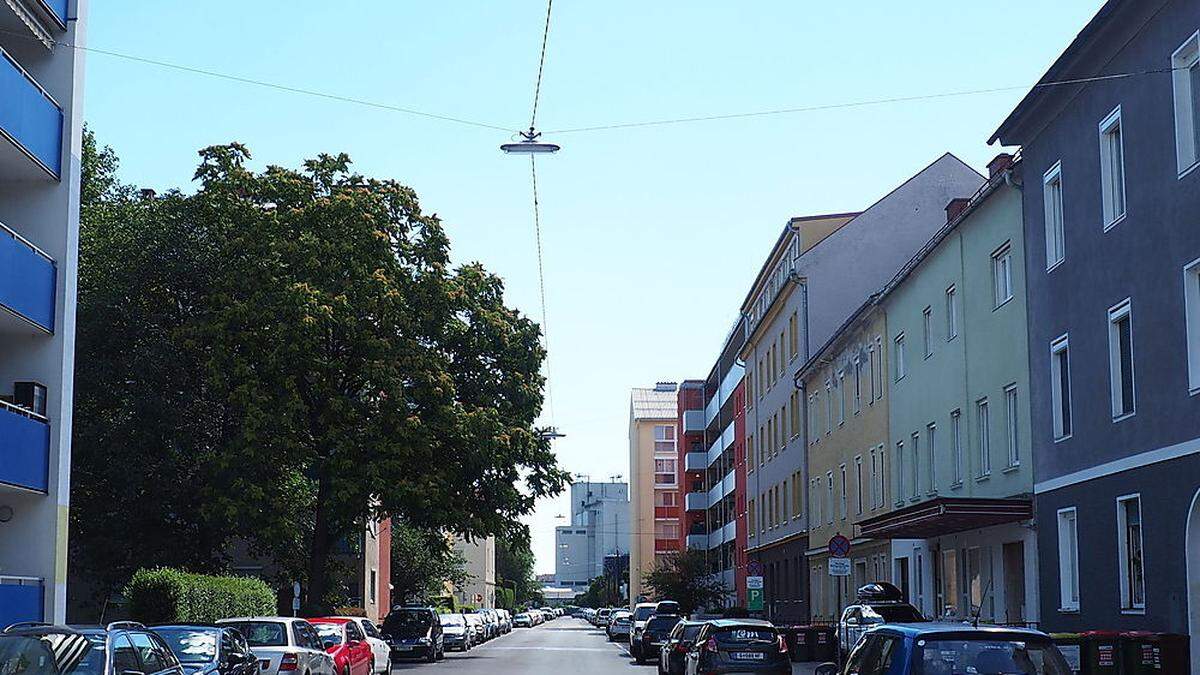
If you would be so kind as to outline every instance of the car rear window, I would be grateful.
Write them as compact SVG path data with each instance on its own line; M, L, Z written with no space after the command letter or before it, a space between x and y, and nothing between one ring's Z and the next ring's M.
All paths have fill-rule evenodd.
M862 611L864 622L871 623L885 622L890 623L903 623L926 622L925 617L911 605L902 605L884 606L876 605L874 606L863 606Z
M686 640L694 640L698 634L703 625L688 625L683 628L681 639Z
M255 647L288 646L284 623L279 622L253 621L246 622L232 622L222 625L228 625L238 629L246 639L250 646Z
M678 617L654 617L647 622L646 630L651 631L661 631L666 632L671 630L678 622Z
M777 633L774 628L761 626L736 626L732 627L722 627L715 630L713 634L718 643L735 644L747 644L759 642L776 642Z
M639 621L646 621L655 611L655 607L651 606L635 607L634 616L634 620Z

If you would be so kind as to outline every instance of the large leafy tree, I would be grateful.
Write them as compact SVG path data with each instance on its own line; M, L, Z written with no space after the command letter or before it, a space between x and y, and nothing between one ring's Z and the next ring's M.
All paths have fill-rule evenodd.
M522 533L512 535L497 537L496 544L496 568L497 585L512 589L514 604L520 606L535 604L540 606L543 602L542 585L536 580L535 569L535 558L531 548L529 538Z
M729 590L719 577L709 573L704 552L690 549L669 555L658 561L652 569L643 576L645 584L652 590L653 596L661 600L672 600L679 602L681 610L686 614L690 614L701 608L721 606L729 594Z
M104 511L112 518L89 526L90 568L121 552L100 550L133 518L168 524L171 535L189 535L188 544L171 550L137 548L137 556L183 557L198 566L218 566L230 541L240 537L307 579L310 608L317 612L331 604L331 551L370 518L394 516L419 529L472 535L528 536L518 518L530 512L536 499L560 490L566 478L534 422L540 412L542 351L537 325L504 304L502 282L477 264L451 267L448 240L437 218L423 213L412 190L393 181L367 179L352 173L346 156L319 156L296 171L273 166L259 173L247 169L248 150L236 143L202 150L196 194L144 199L112 179L112 156L93 152L103 170L94 172L84 192L94 196L94 209L85 204L81 268L80 351L96 356L95 371L81 377L81 414L96 414L82 425L75 443L86 448L76 469L76 493L93 505L126 491ZM102 467L116 449L125 466ZM122 479L130 472L146 474L132 486Z
M393 601L423 600L443 593L446 582L459 586L469 581L465 558L451 546L449 539L440 532L421 530L401 520L393 520L391 532L391 579Z

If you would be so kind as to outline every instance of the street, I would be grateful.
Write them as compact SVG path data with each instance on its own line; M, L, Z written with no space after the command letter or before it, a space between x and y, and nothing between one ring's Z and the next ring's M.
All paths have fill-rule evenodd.
M628 654L625 643L608 642L603 630L578 619L562 618L528 629L516 629L468 652L447 652L445 660L438 663L410 662L395 664L393 671L405 670L464 673L481 675L520 674L540 675L563 672L564 667L569 669L570 675L581 675L621 673L654 675L656 669L653 662L639 667ZM794 664L793 672L799 674L811 673L811 664Z

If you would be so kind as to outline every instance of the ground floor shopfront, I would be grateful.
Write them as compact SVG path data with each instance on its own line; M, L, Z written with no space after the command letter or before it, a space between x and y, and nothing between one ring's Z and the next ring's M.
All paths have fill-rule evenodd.
M828 569L829 552L827 547L820 546L807 551L807 556L811 594L811 620L818 622L831 622L840 618L842 608L854 601L857 589L868 583L882 581L891 581L891 555L892 541L858 539L851 542L850 561L850 576L835 577L830 575Z
M802 534L747 552L751 566L756 564L762 571L764 590L764 612L767 617L777 621L796 622L807 622L810 615L810 598L805 553L808 543L808 537Z

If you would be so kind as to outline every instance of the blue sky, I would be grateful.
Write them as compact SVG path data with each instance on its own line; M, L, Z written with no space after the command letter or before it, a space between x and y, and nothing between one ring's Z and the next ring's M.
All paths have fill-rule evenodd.
M998 151L985 140L1025 91L1019 90L746 119L558 135L563 152L539 162L555 423L569 436L555 446L566 469L596 477L628 473L628 388L705 375L763 258L789 216L862 209L946 150L980 169ZM925 0L915 3L850 2L559 0L554 9L538 126L545 130L1032 85L1102 3L1098 0L1017 0L1001 3ZM400 179L417 190L425 210L443 217L458 261L479 260L506 279L508 300L535 317L539 315L528 161L497 151L507 134L179 72L93 53L87 63L85 117L101 141L119 151L124 180L159 189L189 186L199 147L236 140L249 145L257 164L295 165L319 152L348 152L364 174ZM92 1L89 46L255 79L516 128L527 126L545 4L540 0L417 2L401 0L206 0L202 2ZM553 525L569 509L564 499L545 502L531 520L539 572L553 572Z

